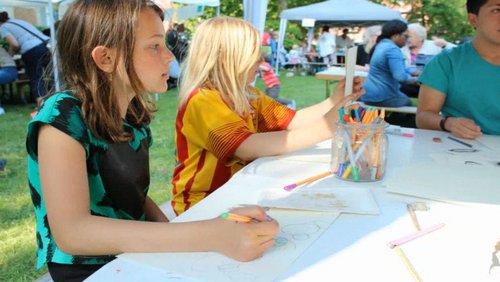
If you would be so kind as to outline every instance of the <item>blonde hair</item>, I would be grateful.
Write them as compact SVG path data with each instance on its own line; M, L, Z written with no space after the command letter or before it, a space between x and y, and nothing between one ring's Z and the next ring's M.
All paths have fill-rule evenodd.
M250 110L249 102L253 93L248 76L250 70L261 58L260 36L258 31L249 23L237 18L223 16L209 19L199 25L195 32L188 50L188 54L183 66L179 98L179 106L184 105L193 91L199 88L206 88L216 90L220 93L221 97L233 111L244 117Z
M110 80L117 79L127 83L135 94L127 111L126 120L134 125L147 124L152 120L152 110L148 99L142 94L146 92L136 73L132 58L134 50L136 28L140 13L145 9L153 9L163 21L163 11L149 0L132 0L128 1L114 0L80 0L73 3L58 26L57 35L57 48L64 87L73 91L72 95L80 99L82 103L81 107L84 120L95 136L102 139L117 142L129 141L133 136L127 132L123 128L116 95L124 95L116 92ZM91 56L92 51L97 45L115 49L117 57L114 67L114 72L110 74L105 73L95 64Z

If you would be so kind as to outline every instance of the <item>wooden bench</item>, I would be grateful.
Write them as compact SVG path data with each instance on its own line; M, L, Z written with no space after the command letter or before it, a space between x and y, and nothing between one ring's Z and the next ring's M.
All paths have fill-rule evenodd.
M385 109L386 112L395 112L409 114L416 114L417 110L417 107L413 106L393 107L374 106L365 104L365 103L359 101L355 103L359 103L362 107L373 107L379 109Z
M327 68L328 66L328 65L322 62L304 62L303 65L306 70L309 74L315 74L322 68Z
M28 102L31 95L31 87L30 80L28 79L19 79L17 80L12 82L8 84L5 84L1 86L2 90L1 92L0 99L4 100L3 99L11 101L18 100L22 103L25 104ZM28 89L27 96L25 90L26 86L28 88L27 91ZM18 99L15 98L17 95ZM8 91L5 90L8 88Z

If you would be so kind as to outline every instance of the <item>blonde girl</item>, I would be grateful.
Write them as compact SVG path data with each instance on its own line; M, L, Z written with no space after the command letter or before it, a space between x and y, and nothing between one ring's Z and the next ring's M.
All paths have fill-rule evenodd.
M257 207L236 209L231 212L255 218L253 223L239 224L219 218L198 222L171 224L155 203L148 197L149 179L148 150L153 141L148 125L152 119L150 104L144 94L165 92L172 55L165 45L165 31L162 24L163 13L155 4L145 0L76 0L59 25L57 47L66 91L49 96L38 114L29 124L27 140L29 184L37 222L38 268L46 264L54 281L81 281L122 252L216 251L244 262L258 257L274 243L273 236L279 230L276 222L268 220L263 210Z
M333 96L320 103L297 112L281 105L251 86L259 70L261 55L259 32L250 24L242 20L229 17L216 17L201 23L197 28L190 46L183 70L179 98L179 108L176 124L176 158L177 164L174 170L172 207L177 214L182 213L225 183L235 173L250 161L263 156L277 155L304 148L332 137L335 122L338 118L338 109L348 101L355 100L360 96L360 81L356 79L354 94L343 98L343 83L339 83Z

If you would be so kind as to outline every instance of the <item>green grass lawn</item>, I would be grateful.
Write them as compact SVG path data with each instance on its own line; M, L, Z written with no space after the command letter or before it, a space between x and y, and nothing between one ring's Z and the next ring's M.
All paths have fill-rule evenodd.
M14 105L8 104L3 106L8 111L6 115L0 116L0 158L9 160L6 168L0 175L0 281L32 281L46 273L46 267L36 271L35 219L27 184L25 140L26 126L30 119L29 114L33 110L33 105ZM173 89L159 96L158 105L159 111L155 114L155 118L151 125L154 141L150 154L150 162L151 184L150 195L154 201L160 204L168 200L170 196L171 178L174 165L174 121L176 113L177 97L177 89ZM325 83L310 76L300 76L286 77L283 72L280 77L281 83L281 96L296 100L298 109L314 104L324 99L325 95ZM261 79L257 80L257 88L265 89Z

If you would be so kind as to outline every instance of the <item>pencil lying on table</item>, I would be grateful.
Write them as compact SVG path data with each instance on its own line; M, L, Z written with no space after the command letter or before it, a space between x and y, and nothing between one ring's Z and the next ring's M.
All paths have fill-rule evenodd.
M290 191L299 186L304 184L309 183L327 176L331 175L332 173L331 171L327 171L327 172L322 173L297 182L286 186L285 185L284 190L289 191Z
M420 277L414 267L409 260L403 251L399 246L398 246L394 248L395 252L397 253L400 258L404 263L407 268L416 282L418 282L422 281Z
M454 141L458 143L468 147L470 148L474 147L470 144L465 142L451 136L448 136L449 139Z
M441 228L446 225L444 223L440 223L425 229L423 229L417 232L399 239L389 242L389 247L393 248L401 245L430 233L437 230Z

